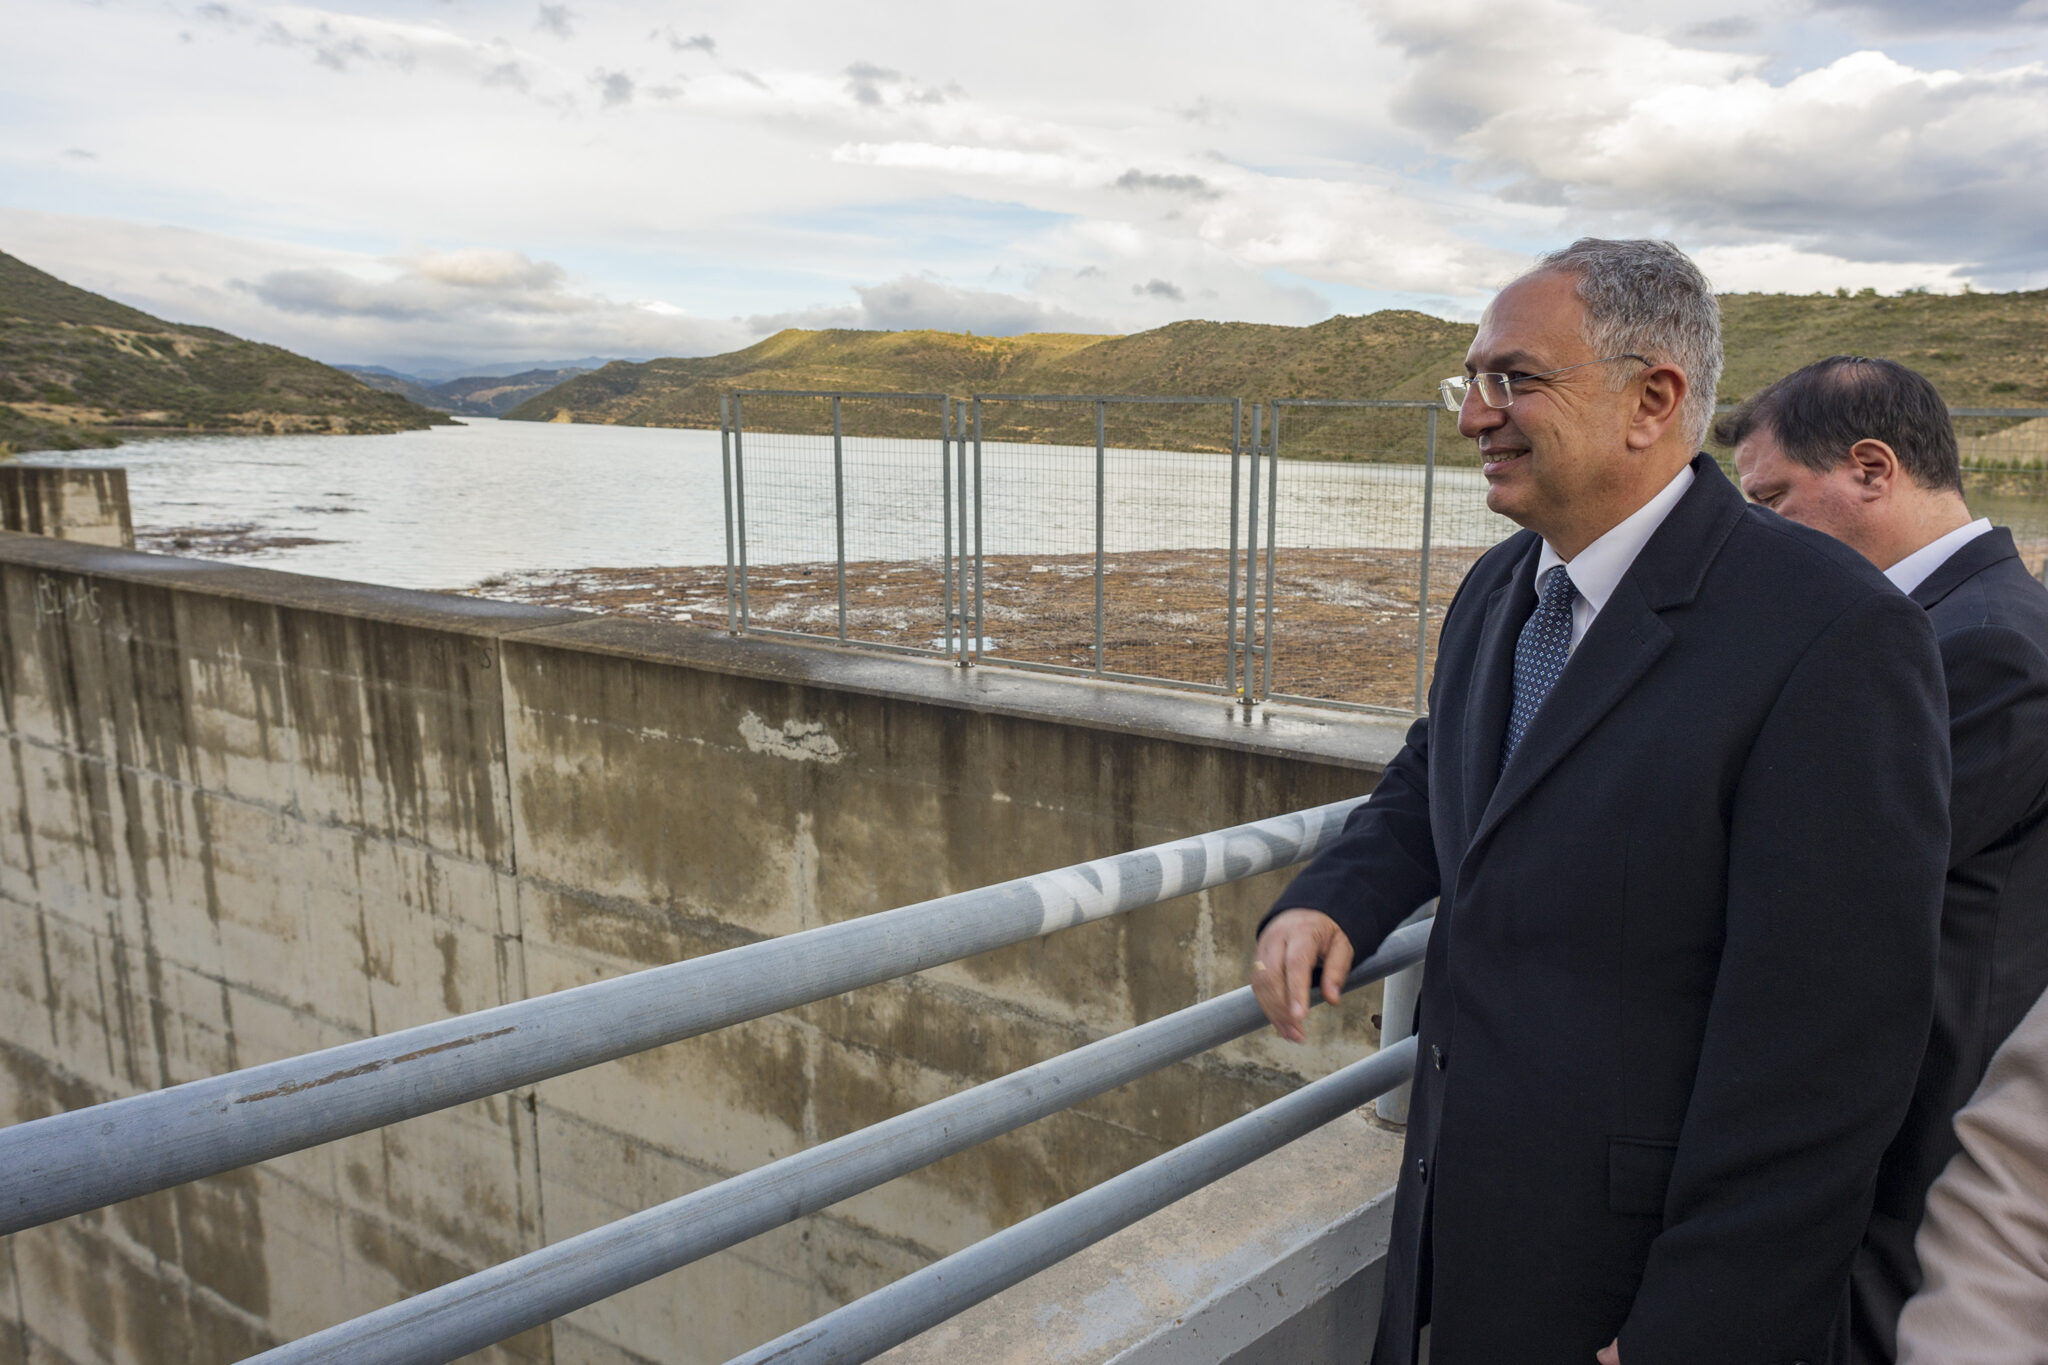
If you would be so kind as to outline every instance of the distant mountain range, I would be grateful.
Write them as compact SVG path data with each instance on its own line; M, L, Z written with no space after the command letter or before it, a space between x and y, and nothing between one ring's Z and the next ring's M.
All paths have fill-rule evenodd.
M1408 311L1386 311L1298 327L1190 321L1122 337L1052 334L994 338L933 331L885 332L786 330L743 350L712 357L609 363L526 400L502 414L508 419L715 428L719 393L738 388L967 393L985 392L1431 400L1442 377L1459 372L1475 327ZM1953 405L2007 407L2048 405L2048 290L1997 294L1724 295L1721 300L1728 360L1719 397L1732 402L1809 361L1839 353L1890 356L1926 373ZM1415 413L1287 409L1288 449L1338 458L1361 451L1419 450L1423 428ZM1228 429L1211 410L1167 406L1110 408L1112 444L1228 449ZM1004 437L1093 443L1093 410L1010 406L1000 409ZM798 400L760 399L747 412L787 430L821 430L824 409ZM857 406L843 414L844 430L854 434L908 434L904 418Z
M247 341L217 329L171 323L64 282L5 253L0 253L0 453L116 445L122 432L371 433L423 428L452 419L400 396L368 388L348 374L277 347Z
M440 411L472 416L497 417L520 403L582 373L588 367L539 368L501 374L467 376L436 383L381 366L337 366L372 388L402 395L416 403Z

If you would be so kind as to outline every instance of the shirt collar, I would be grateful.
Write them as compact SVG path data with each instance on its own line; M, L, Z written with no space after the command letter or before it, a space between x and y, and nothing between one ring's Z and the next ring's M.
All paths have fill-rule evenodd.
M1886 576L1901 592L1910 594L1964 545L1994 528L1988 518L1979 518L1946 534L1905 557L1884 571Z
M1636 557L1694 481L1695 473L1689 464L1681 468L1660 492L1637 510L1586 547L1568 565L1572 584L1596 612L1601 610ZM1535 579L1539 587L1551 568L1565 562L1547 540L1543 544Z

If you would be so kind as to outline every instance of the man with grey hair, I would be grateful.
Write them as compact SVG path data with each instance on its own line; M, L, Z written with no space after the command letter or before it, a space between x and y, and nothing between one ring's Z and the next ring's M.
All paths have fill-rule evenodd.
M1583 240L1550 256L1495 297L1445 398L1482 457L1489 506L1526 528L1478 560L1445 615L1429 709L1339 839L1293 880L1261 928L1251 975L1264 1010L1283 1037L1301 1039L1313 972L1333 1001L1350 967L1423 902L1438 898L1419 1007L1417 1069L1374 1365L1415 1361L1425 1323L1432 1365L1651 1365L1826 1361L1842 1349L1844 1290L1880 1156L1906 1108L1931 1012L1950 780L1941 669L1925 614L1840 542L1747 505L1712 460L1700 453L1720 365L1718 308L1705 278L1669 243Z

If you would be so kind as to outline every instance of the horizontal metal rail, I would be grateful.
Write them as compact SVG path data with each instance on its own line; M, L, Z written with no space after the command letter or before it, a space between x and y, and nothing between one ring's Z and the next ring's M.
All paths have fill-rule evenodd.
M1352 400L1297 398L1271 399L1272 407L1370 408L1415 409L1435 409L1441 401L1415 400Z
M929 392L871 392L836 390L807 390L746 388L727 391L742 396L772 396L863 399L891 399L933 401L943 401L949 395Z
M977 393L969 396L973 401L1036 402L1086 402L1128 404L1227 404L1240 401L1237 397L1197 396L1154 396L1071 394L998 394Z
M852 990L1302 861L1335 838L1359 797L822 927L264 1065L0 1129L0 1235L490 1095Z
M1410 1037L1006 1229L730 1361L726 1365L853 1365L870 1359L1357 1108L1402 1086L1414 1073L1416 1042Z
M1249 987L1220 996L469 1276L251 1358L262 1365L354 1365L439 1365L617 1293L1250 1032L1266 1021ZM1422 959L1430 924L1399 930L1349 975L1347 985L1364 985Z

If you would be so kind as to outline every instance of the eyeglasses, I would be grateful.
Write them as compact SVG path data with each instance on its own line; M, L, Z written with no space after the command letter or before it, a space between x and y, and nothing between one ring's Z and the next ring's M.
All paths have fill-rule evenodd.
M1630 352L1527 375L1513 375L1497 372L1478 373L1469 377L1455 376L1441 380L1440 395L1447 409L1454 414L1461 411L1470 390L1476 388L1486 406L1497 409L1506 409L1514 400L1511 384L1542 378L1580 368L1622 360L1633 360L1648 366L1654 362Z

